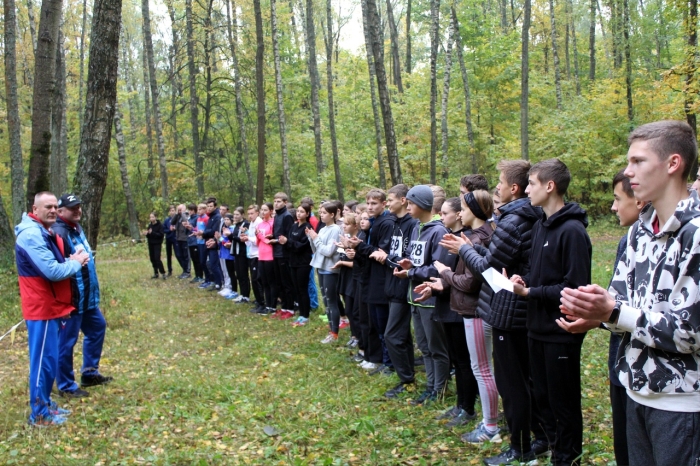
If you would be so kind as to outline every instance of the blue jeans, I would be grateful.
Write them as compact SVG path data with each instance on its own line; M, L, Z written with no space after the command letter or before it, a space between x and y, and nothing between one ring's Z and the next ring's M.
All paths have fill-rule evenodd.
M79 314L75 314L66 319L59 319L60 326L59 333L59 361L56 382L57 388L62 391L72 392L78 389L78 385L75 380L75 373L73 367L73 361L74 347L77 342L80 330L84 333L83 348L83 363L80 374L87 375L97 375L106 331L106 322L99 308L93 308Z
M57 319L51 320L26 320L28 335L29 361L29 403L31 410L30 418L37 420L50 415L49 410L51 403L51 392L57 372L58 362L58 346L59 324Z
M207 267L209 270L211 278L211 282L221 287L223 284L223 274L221 268L219 253L219 249L206 249L207 257Z
M308 292L310 300L310 306L313 310L319 308L318 293L316 286L315 277L315 270L312 266L310 273L308 288Z
M197 246L199 254L199 260L200 266L204 273L205 282L213 283L213 279L210 271L206 263L207 259L208 251L205 244L198 244Z

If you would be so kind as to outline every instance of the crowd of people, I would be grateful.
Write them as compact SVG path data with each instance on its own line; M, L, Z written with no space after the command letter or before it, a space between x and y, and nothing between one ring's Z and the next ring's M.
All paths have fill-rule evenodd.
M525 160L503 160L498 164L499 182L492 193L483 174L465 175L457 187L395 185L388 190L370 189L362 202L324 201L315 212L313 200L306 196L296 206L280 191L270 203L232 209L211 197L201 204L172 206L162 224L153 212L146 232L155 280L172 276L172 253L183 271L178 278L238 303L251 303L251 312L290 322L293 327L307 326L311 310L323 304L329 332L321 344L336 343L341 329L347 329L347 347L357 349L355 360L369 373L398 378L384 393L387 399L407 399L412 405L427 405L443 397L453 373L457 402L437 418L452 428L480 419L477 427L462 434L462 441L474 444L498 441L506 430L511 443L498 455L482 459L488 465L524 463L549 454L554 465L580 465L583 449L583 418L581 406L581 349L586 332L598 328L610 331L609 368L615 456L618 465L700 465L700 207L697 192L685 183L698 154L694 131L684 122L664 121L639 126L629 136L628 164L612 179L612 210L629 231L620 241L609 287L591 284L592 249L586 212L577 203L564 201L572 176L565 164L555 157L532 165ZM42 259L56 262L53 275L40 274L45 281L64 283L67 276L87 278L85 249L55 250L49 226L41 217L42 202L36 201L34 217L25 219L53 253L43 252ZM48 398L36 398L31 382L38 373L30 372L31 423L50 422L66 418ZM75 308L82 313L86 342L94 324L88 290L81 292ZM36 366L39 333L28 306L31 368ZM417 390L414 338L425 370L425 387ZM98 361L85 360L82 378L96 377ZM26 239L18 230L18 270L24 256L19 254ZM56 311L55 317L62 317L71 305L63 301ZM167 273L161 257L162 242L166 243ZM499 425L499 397L506 425ZM446 191L459 188L459 197L446 197ZM72 349L72 336L63 345ZM482 413L476 412L478 396Z

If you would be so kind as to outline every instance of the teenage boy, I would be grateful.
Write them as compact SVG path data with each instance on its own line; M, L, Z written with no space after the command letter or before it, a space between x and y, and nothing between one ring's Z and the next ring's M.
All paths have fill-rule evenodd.
M495 294L487 283L482 283L477 310L478 316L484 320L485 338L493 343L494 374L497 387L502 399L505 418L510 432L511 447L495 457L487 458L484 463L491 465L507 464L517 461L528 461L549 450L547 437L542 427L536 407L531 401L530 370L527 330L526 326L527 300L503 290ZM539 217L539 212L532 207L525 192L528 182L529 162L522 160L505 160L498 163L499 179L497 189L503 202L500 219L488 249L473 245L467 239L449 235L441 243L452 253L458 253L473 275L478 276L491 267L499 271L506 269L509 274L527 275L530 269L531 229L534 223ZM462 437L466 442L477 443L495 439L499 432L496 419L490 419ZM531 429L536 439L531 443Z
M281 302L280 318L285 319L294 317L294 304L296 300L296 291L293 285L291 270L289 266L289 246L278 243L278 238L281 236L289 237L290 232L295 220L287 208L287 194L279 192L274 195L273 206L275 210L275 214L273 228L273 253L274 261L275 281L280 294Z
M176 214L176 209L174 205L170 205L168 215L163 222L163 228L165 233L166 251L168 276L172 276L172 259L173 251L176 247L176 231L175 226L172 222Z
M384 340L384 336L389 314L389 308L387 296L385 292L386 270L383 258L391 251L391 240L394 221L389 211L385 210L386 202L386 195L384 191L377 189L372 189L366 194L367 211L370 216L370 229L366 242L361 242L357 237L348 239L348 243L355 249L356 253L370 259L368 285L365 292L369 315L370 331L367 340L367 348L365 352L365 362L361 367L374 373L384 370L391 362ZM372 337L375 330L378 335L380 346L377 348L376 339ZM361 313L360 318L364 318Z
M610 336L608 365L610 385L610 397L612 410L613 432L613 441L616 463L620 466L629 465L629 459L627 443L626 415L627 397L626 391L615 372L615 362L621 341L621 335L611 332ZM621 227L631 227L639 218L639 213L644 203L636 199L629 180L624 174L624 168L616 174L612 182L614 199L611 209L618 217ZM572 333L580 333L600 326L601 322L582 319L571 321L576 318L572 317L568 319L559 318L557 322L560 327ZM613 271L617 268L619 262L627 247L627 234L621 238L618 246Z
M406 196L408 213L419 222L413 229L410 238L408 258L399 261L401 267L394 270L394 276L409 279L408 302L410 303L416 340L423 355L427 381L426 390L416 399L410 402L415 405L424 405L437 400L444 390L449 378L450 364L447 346L447 339L441 324L433 320L432 316L435 306L435 297L420 302L416 300L420 295L414 292L415 287L439 275L433 263L444 253L439 243L448 231L440 220L434 220L432 212L434 199L430 186L418 185L410 189Z
M700 272L698 267L700 242L700 199L695 191L688 192L686 181L697 155L697 145L694 132L684 121L659 121L638 127L628 137L628 165L625 171L637 199L652 203L642 209L639 220L628 232L628 243L615 271L612 283L608 291L596 285L564 289L561 294L562 311L575 317L606 322L613 331L624 333L616 363L616 373L627 391L627 436L630 465L691 465L700 462L700 384L697 377L700 364Z
M541 207L544 215L533 225L530 272L528 277L513 276L514 293L528 298L527 322L533 397L540 411L552 450L552 465L579 465L582 452L583 423L581 407L580 356L585 333L572 334L557 326L557 319L562 317L559 305L561 291L566 288L575 288L590 283L592 247L586 229L588 223L586 212L576 203L563 201L572 176L565 164L555 158L539 162L530 168L527 192L532 205Z
M211 291L215 290L220 291L222 287L222 274L219 253L219 245L218 241L219 231L222 221L216 198L210 196L206 203L206 211L208 218L204 231L198 231L196 234L204 240L206 262L204 266L209 270L212 282L206 288Z
M471 174L463 176L460 180L460 185L459 189L462 196L468 192L472 192L476 190L484 190L488 191L488 182L484 176L480 174Z
M177 208L177 214L174 218L172 223L175 227L176 238L175 249L175 254L179 264L181 266L183 273L177 277L183 279L188 279L191 277L190 272L190 262L188 248L188 241L189 231L187 227L189 224L189 216L185 204L180 204Z
M391 236L390 252L385 259L386 273L385 293L389 300L389 313L384 338L391 362L400 382L384 394L388 398L396 398L415 383L414 354L413 340L411 334L411 309L408 303L408 282L392 275L394 268L390 264L396 264L406 256L412 231L418 222L408 214L406 197L409 190L405 184L399 184L388 190L387 208L395 219Z
M189 283L198 283L203 281L204 277L201 264L200 263L200 254L197 246L198 240L194 232L196 232L198 215L197 214L197 205L191 203L186 206L189 214L188 220L188 224L184 225L188 231L187 246L191 260L192 267L194 270L195 276Z

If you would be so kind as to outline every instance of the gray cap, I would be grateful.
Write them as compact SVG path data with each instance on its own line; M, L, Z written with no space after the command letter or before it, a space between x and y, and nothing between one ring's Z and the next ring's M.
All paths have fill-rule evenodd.
M426 185L416 185L408 191L406 198L415 204L420 208L427 211L432 211L433 202L434 198L433 193L430 187Z

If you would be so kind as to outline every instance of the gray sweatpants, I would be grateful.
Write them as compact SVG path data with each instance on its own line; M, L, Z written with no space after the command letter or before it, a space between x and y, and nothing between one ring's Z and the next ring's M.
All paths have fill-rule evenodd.
M427 380L427 390L433 390L439 393L443 390L447 382L450 370L450 364L447 346L447 339L442 325L431 318L434 308L428 308L417 306L412 306L412 313L416 340L420 350L423 354L424 364Z

